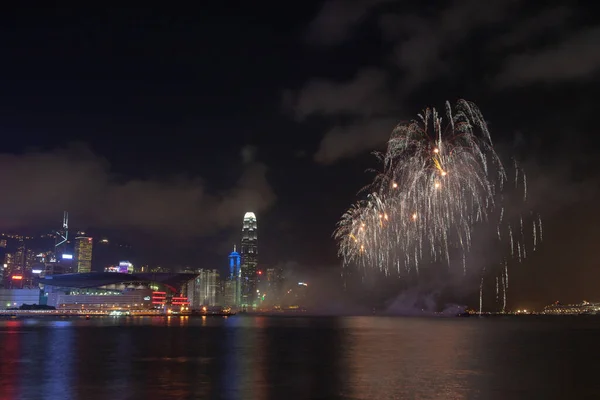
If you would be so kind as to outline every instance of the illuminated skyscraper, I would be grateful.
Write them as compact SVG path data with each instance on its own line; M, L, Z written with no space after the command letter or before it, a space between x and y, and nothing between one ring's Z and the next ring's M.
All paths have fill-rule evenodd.
M219 272L216 270L210 270L200 269L196 278L187 283L187 294L188 300L192 309L199 310L203 306L213 306L217 305L218 301L217 297L219 285Z
M63 215L63 219L62 230L56 231L55 242L55 252L59 260L65 252L66 246L68 242L68 212L64 211Z
M226 297L228 302L229 302L228 306L240 306L241 302L241 258L240 254L236 250L235 245L233 251L229 256L229 273L228 282L226 286L228 292Z
M241 291L241 303L242 307L250 307L254 306L256 295L256 287L258 255L257 246L257 220L254 212L247 212L244 216L242 232L241 249L241 276L242 280Z
M74 251L74 256L77 268L77 273L84 273L91 272L93 242L91 237L85 236L85 232L78 232L77 238L75 236Z
M279 305L281 301L281 297L283 288L283 276L281 268L277 267L273 268L266 268L266 276L262 278L262 286L260 289L262 293L266 294L268 304L273 305Z

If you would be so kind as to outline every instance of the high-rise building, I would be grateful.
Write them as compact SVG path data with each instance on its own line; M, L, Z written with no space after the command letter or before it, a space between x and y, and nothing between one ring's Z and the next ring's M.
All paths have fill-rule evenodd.
M76 264L76 269L78 273L86 273L91 272L92 256L93 240L90 236L85 236L85 232L79 232L75 238L74 249L74 256Z
M227 279L222 282L220 302L219 302L221 306L237 307L236 300L236 288L235 281Z
M218 304L217 295L219 291L219 274L217 270L208 270L200 269L198 272L198 276L187 284L187 297L192 308L197 310L204 306L214 306Z
M4 263L4 273L6 278L10 278L15 272L18 272L18 266L16 258L14 253L7 253L5 254Z
M66 247L68 242L69 235L68 234L68 212L64 211L63 215L63 219L62 228L55 232L55 252L57 255L57 259L60 259L66 251Z
M241 276L242 280L241 291L241 307L251 307L255 306L256 292L257 266L258 262L257 239L257 220L254 212L247 212L244 216L242 229L241 252Z
M266 296L267 301L269 305L279 305L281 302L281 298L283 287L283 276L281 268L277 267L272 268L267 268L265 276L262 280L262 286L261 290Z
M30 273L33 265L36 261L35 254L32 250L27 248L24 241L22 239L18 244L16 251L12 253L6 253L5 256L4 262L6 265L5 269L9 275L16 274L22 274Z
M15 284L19 287L30 286L32 282L32 268L36 261L34 251L27 248L24 240L20 239L15 251L11 253L6 253L4 259L3 278L9 287L16 287Z
M20 241L16 250L11 256L12 257L6 257L7 270L9 271L9 275L22 275L25 271L26 248L23 241ZM9 256L9 254L5 255Z
M233 251L229 256L229 275L228 279L229 283L226 285L227 297L227 301L230 303L225 305L237 307L241 305L241 258L240 254L236 250L235 244Z

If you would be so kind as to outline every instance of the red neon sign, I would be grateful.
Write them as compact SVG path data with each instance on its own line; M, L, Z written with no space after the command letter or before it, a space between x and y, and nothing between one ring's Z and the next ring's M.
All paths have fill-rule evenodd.
M23 278L23 276L21 275L16 275L12 276L12 279L15 280L22 280Z

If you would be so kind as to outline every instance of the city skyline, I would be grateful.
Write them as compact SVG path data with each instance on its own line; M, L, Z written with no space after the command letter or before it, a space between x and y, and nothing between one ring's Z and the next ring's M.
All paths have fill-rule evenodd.
M544 223L544 240L534 255L512 272L509 305L540 306L552 300L571 302L596 296L595 242L600 239L597 226L599 193L594 151L598 145L592 108L598 95L598 60L592 56L599 26L584 6L547 4L537 8L524 2L494 1L486 8L473 1L440 4L348 1L309 1L293 5L243 6L236 16L223 4L210 4L193 24L171 8L152 16L142 9L118 10L108 15L91 15L75 10L68 16L58 13L49 19L44 12L16 6L5 15L13 22L0 28L7 39L3 66L0 128L4 138L0 158L0 232L34 235L58 230L63 210L69 210L69 241L79 229L94 237L131 245L134 265L217 266L224 274L232 243L238 243L240 217L250 210L260 217L261 265L284 267L315 279L338 279L341 265L332 234L343 211L358 198L355 192L373 179L368 170L377 166L371 151L382 151L393 127L420 112L423 107L440 107L461 98L477 103L486 118L499 156L518 159L528 179L528 206L540 213ZM480 281L449 277L440 283L477 297ZM472 255L478 269L490 261L485 234ZM50 40L40 40L56 29L60 31Z

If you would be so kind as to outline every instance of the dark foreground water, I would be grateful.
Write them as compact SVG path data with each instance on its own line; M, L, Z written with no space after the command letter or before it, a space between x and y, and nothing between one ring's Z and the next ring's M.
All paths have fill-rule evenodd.
M600 398L600 318L588 317L412 318L358 317L332 318L235 316L200 318L129 318L0 320L0 399L219 399L431 399L571 399Z

